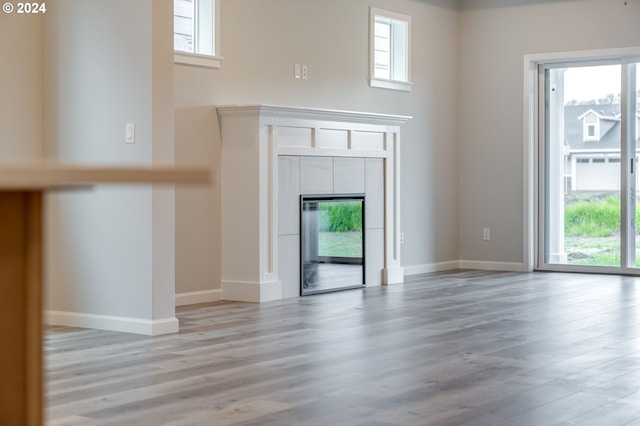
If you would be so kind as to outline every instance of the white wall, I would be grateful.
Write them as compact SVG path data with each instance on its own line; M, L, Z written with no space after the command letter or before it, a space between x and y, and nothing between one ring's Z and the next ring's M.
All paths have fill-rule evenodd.
M41 15L24 16L24 15L0 13L0 161L32 160L41 157L42 153L42 48Z
M337 109L407 115L415 117L402 130L402 227L406 236L401 259L410 271L421 271L437 267L436 263L458 259L457 151L456 144L458 15L457 1L379 0L374 1L356 0L221 0L221 54L224 58L221 70L212 70L175 65L176 157L178 162L197 162L204 158L213 160L214 170L219 173L220 132L211 105L246 104L254 103ZM208 291L219 288L220 272L220 203L219 184L209 190L177 190L176 254L177 293ZM413 63L413 91L409 93L370 88L368 84L368 27L369 5L412 16ZM308 64L309 80L294 80L294 63ZM194 268L194 257L207 260L211 266Z
M176 189L176 264L176 304L187 304L209 300L220 300L222 296L220 289L221 254L220 249L221 234L220 193L218 189L220 184L219 163L215 164L213 185L209 188L185 187ZM193 162L214 164L214 158L220 158L220 144L215 140L218 133L216 110L211 106L178 109L175 113L175 128L176 140L180 140L175 149L176 162L182 164Z
M113 165L144 165L173 161L173 125L172 4L171 0L57 0L48 2L43 24L44 44L44 106L45 152L47 156L69 163ZM106 186L84 191L68 192L48 197L46 282L48 318L51 322L150 333L162 332L164 325L177 326L173 302L174 288L174 264L173 191L142 185L132 187ZM136 123L136 144L124 144L126 122Z
M151 79L151 88L152 94L151 103L152 121L151 130L152 164L174 165L175 159L174 116L173 97L173 0L151 0L150 5L152 62ZM152 320L175 319L175 188L155 185L152 189L152 287ZM148 76L141 76L141 80L148 80Z
M474 261L477 266L506 262L506 267L517 267L523 263L523 157L524 153L523 122L523 77L524 55L554 52L636 46L640 44L640 2L632 0L560 0L556 1L512 0L462 0L460 16L460 96L458 122L459 128L459 196L460 216L459 243L461 260ZM482 241L482 230L485 226L491 228L491 241Z
M162 162L211 162L219 174L220 140L214 105L258 103L367 111L414 116L402 129L402 226L405 236L402 257L407 274L455 265L459 258L479 266L498 265L517 267L523 262L523 58L525 54L632 46L640 44L640 2L633 0L460 0L432 0L222 0L222 69L214 70L171 65L171 0L47 0L47 13L41 17L0 14L0 130L0 159L33 159L43 155L69 162L123 164ZM211 189L179 189L176 193L176 244L172 244L172 192L147 187L98 189L91 193L80 192L50 198L49 258L47 263L48 309L67 312L92 312L109 316L156 320L174 316L165 303L172 293L174 247L178 294L202 293L219 298L220 261L220 174ZM367 86L369 5L413 16L413 91L406 94ZM137 123L137 144L124 145L124 122ZM294 63L309 65L309 81L293 79ZM492 241L482 241L482 227L491 227Z

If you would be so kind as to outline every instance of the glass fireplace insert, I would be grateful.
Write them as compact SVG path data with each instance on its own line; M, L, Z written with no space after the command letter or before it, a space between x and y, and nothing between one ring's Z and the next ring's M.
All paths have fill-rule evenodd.
M302 296L320 293L365 287L365 194L341 194L339 195L301 195L300 240L301 269L300 286Z

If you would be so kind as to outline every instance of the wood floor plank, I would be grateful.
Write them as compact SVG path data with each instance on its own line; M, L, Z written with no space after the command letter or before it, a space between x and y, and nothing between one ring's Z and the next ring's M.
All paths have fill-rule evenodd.
M640 278L561 273L515 273L462 270L408 277L405 284L318 295L259 304L220 302L178 308L181 333L151 338L121 333L54 327L45 332L48 425L328 425L465 425L638 424L640 413Z

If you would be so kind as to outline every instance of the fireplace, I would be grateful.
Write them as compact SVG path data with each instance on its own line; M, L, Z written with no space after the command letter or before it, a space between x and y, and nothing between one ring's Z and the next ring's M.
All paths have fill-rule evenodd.
M333 289L403 283L404 274L400 256L400 128L410 117L384 114L262 105L218 106L221 136L221 287L223 300L262 302L300 296L304 272L313 276L313 268L305 268L304 263L314 265L317 273L319 265L353 266L359 277ZM301 233L301 195L322 194L328 197L354 197L365 194L366 204L361 200L363 217L366 209L366 222L362 226L362 256L352 259L347 256L322 256L322 251L306 261L301 258L301 247L310 240ZM329 287L307 286L310 293L329 291ZM325 200L320 199L314 209L321 209Z
M361 288L365 286L365 194L355 194L353 195L301 195L300 206L300 292L301 296L334 291Z

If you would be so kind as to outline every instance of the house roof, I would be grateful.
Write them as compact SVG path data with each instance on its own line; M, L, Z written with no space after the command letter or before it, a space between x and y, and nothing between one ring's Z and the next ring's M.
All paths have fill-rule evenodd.
M565 144L569 146L571 150L599 150L620 149L621 133L621 124L620 120L621 112L621 106L618 104L599 104L597 105L566 105L564 109L565 117ZM584 141L584 136L583 119L590 114L595 114L600 120L600 139L596 141Z
M618 107L616 112L615 108L607 108L607 111L598 107L598 106L594 105L594 106L590 108L584 113L579 116L578 119L581 120L590 114L594 114L599 118L605 120L620 121L620 114L619 109L620 109L618 105L606 105L606 107ZM594 107L596 108L594 111Z

